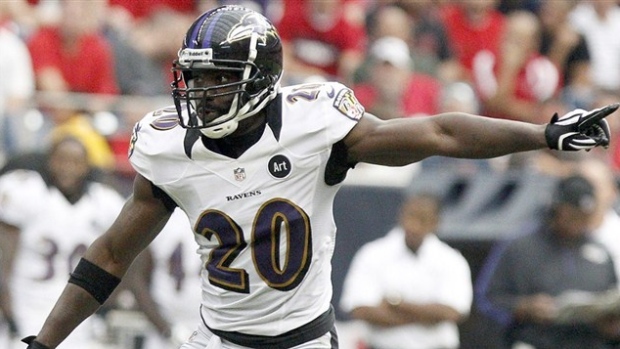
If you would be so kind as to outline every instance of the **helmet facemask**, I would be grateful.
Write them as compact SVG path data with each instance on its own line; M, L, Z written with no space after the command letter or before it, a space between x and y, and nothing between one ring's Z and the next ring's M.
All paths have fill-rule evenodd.
M216 139L225 137L236 131L239 121L256 114L271 100L275 97L278 91L279 81L273 81L273 76L265 75L254 62L256 55L257 35L252 35L248 55L245 60L227 59L213 59L213 49L209 48L200 49L184 48L179 53L179 58L173 65L174 80L172 84L175 104L182 128L198 129L207 137ZM226 71L239 74L239 81L213 86L195 86L194 79L195 75L206 70ZM216 98L220 98L233 95L230 107L227 111L223 109L218 117L208 119L204 109Z

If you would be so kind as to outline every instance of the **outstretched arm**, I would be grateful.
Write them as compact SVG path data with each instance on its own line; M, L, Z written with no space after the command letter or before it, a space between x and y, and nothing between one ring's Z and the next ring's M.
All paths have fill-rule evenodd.
M83 258L109 274L112 277L121 278L139 253L152 241L168 219L172 211L168 210L162 200L155 196L151 183L142 176L137 175L134 184L133 194L128 200L113 225L89 247ZM46 320L42 329L36 337L36 341L50 348L54 348L60 343L85 319L95 312L99 307L101 302L94 298L92 294L76 284L69 283ZM93 280L95 284L101 280Z
M427 117L381 120L368 112L344 139L348 149L349 163L365 162L383 165L398 166L409 164L434 155L461 158L490 158L513 153L548 148L567 150L587 149L601 145L605 146L609 144L609 128L604 118L619 108L617 104L589 112L576 110L560 118L554 116L551 123L541 125L517 121L497 119L463 113L446 113Z
M367 162L376 164L400 166L419 161L430 156L438 155L461 158L490 158L515 152L532 150L546 147L544 131L546 126L520 122L488 118L461 113L450 113L427 117L381 120L367 113L345 139L348 149L350 160L357 162Z

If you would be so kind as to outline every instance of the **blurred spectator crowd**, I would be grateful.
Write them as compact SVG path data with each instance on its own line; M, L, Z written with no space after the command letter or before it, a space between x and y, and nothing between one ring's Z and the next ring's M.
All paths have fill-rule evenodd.
M337 80L351 87L367 111L381 118L428 117L440 113L457 111L541 124L549 121L554 113L562 114L576 108L591 109L620 101L620 0L235 0L102 0L82 1L60 0L0 0L0 167L15 155L47 149L54 141L70 135L85 144L91 165L110 177L129 179L134 174L126 158L132 126L149 111L172 104L170 96L171 67L188 26L205 10L224 4L241 4L261 12L274 22L282 38L285 56L283 85ZM589 154L539 151L480 161L436 157L423 160L415 170L471 174L520 170L556 177L566 177L593 157L603 166L599 172L620 179L620 118L617 113L608 118L613 134L609 149L593 149Z
M562 113L575 108L591 109L620 99L620 6L617 0L578 1L508 0L348 0L316 1L280 0L276 1L176 0L129 1L123 0L70 1L58 0L17 0L0 2L0 76L0 163L16 153L44 148L49 141L67 134L75 135L87 144L90 158L94 165L115 174L132 174L125 155L131 126L148 111L169 104L170 64L175 58L186 27L199 14L217 5L234 3L254 8L273 20L279 29L285 48L285 73L282 84L336 80L349 85L368 111L382 118L417 117L452 111L461 111L537 123L546 123L554 112ZM475 165L475 169L504 169L510 166L524 166L546 171L561 171L561 160L543 151ZM616 136L608 150L599 152L618 174L620 170L620 148ZM443 159L429 159L426 167L441 166L472 167L471 163L460 163ZM614 134L620 133L620 122L613 116L610 120Z

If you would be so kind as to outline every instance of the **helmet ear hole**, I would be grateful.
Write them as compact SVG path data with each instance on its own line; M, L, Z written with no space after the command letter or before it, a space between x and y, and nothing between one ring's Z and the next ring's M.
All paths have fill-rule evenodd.
M269 87L272 83L271 79L269 77L263 76L262 76L251 82L247 88L247 91L251 94L255 94Z

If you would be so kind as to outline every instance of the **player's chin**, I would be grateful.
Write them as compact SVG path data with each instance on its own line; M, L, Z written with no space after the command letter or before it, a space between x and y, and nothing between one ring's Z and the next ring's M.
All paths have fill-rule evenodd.
M203 120L207 123L211 122L222 116L227 114L229 110L229 107L225 108L221 107L223 108L217 108L203 109L202 116L203 114Z
M201 109L197 109L197 114L204 124L207 124L218 118L221 114L220 115L219 111L202 109Z

